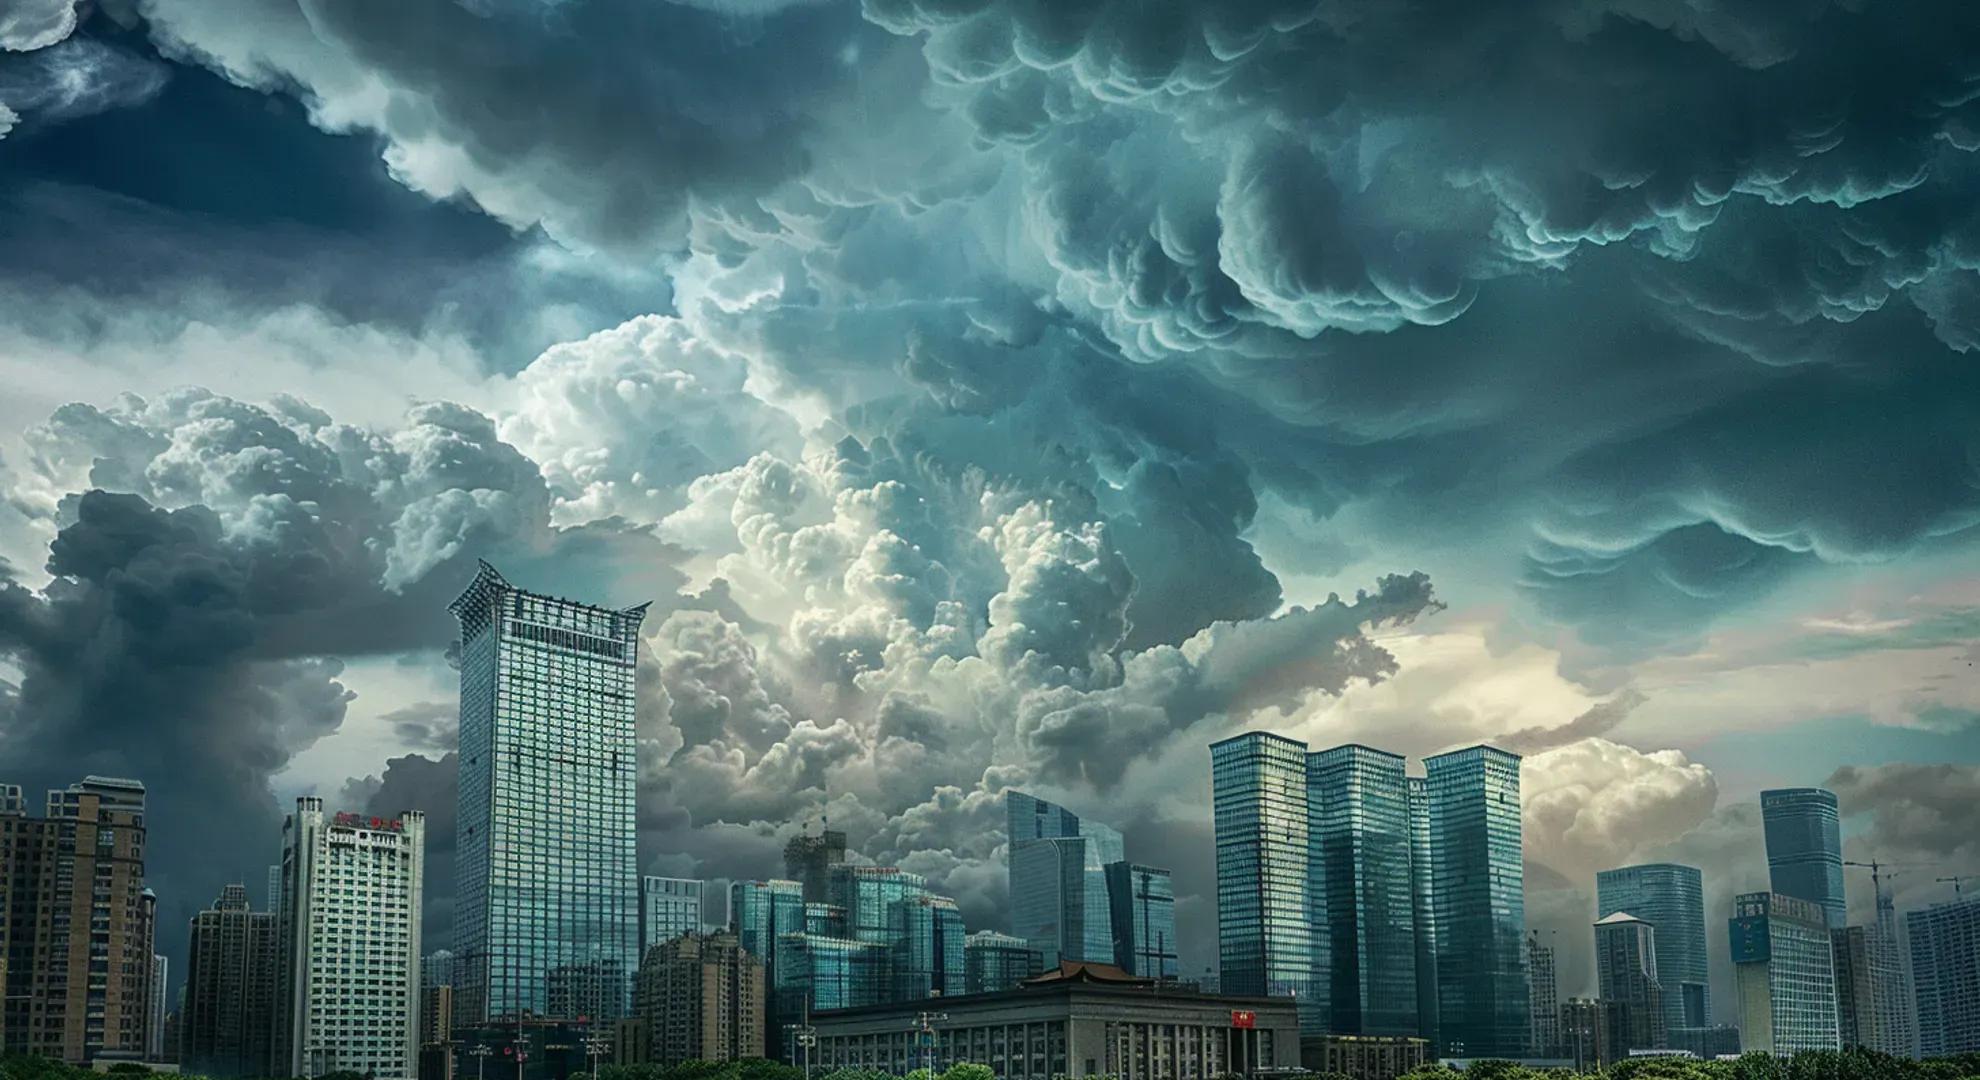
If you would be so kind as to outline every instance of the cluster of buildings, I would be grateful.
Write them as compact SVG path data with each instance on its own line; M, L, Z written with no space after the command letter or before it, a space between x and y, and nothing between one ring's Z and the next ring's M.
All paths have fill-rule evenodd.
M1846 925L1836 797L1813 788L1763 793L1771 892L1739 896L1727 913L1738 1024L1713 1022L1703 881L1697 868L1661 863L1602 870L1592 928L1598 996L1560 1001L1554 951L1525 927L1519 756L1483 745L1428 757L1413 777L1403 756L1358 744L1319 750L1271 733L1251 732L1211 745L1219 966L1198 979L1181 976L1171 871L1129 859L1118 830L1022 791L1006 792L1010 924L970 931L957 904L912 871L851 861L842 831L802 832L785 846L783 877L713 883L638 874L634 662L644 607L612 609L526 592L486 565L450 609L461 624L459 794L452 941L430 951L421 940L426 822L418 812L363 816L302 797L287 818L261 904L232 884L191 920L183 989L169 1009L153 896L144 883L144 786L97 776L49 793L45 817L29 817L20 789L0 786L0 1050L85 1062L170 1060L212 1077L365 1075L382 1080L442 1080L506 1067L520 1080L557 1080L608 1059L624 1063L776 1057L813 1066L906 1070L974 1060L1011 1079L1109 1075L1131 1080L1194 1080L1304 1068L1386 1080L1433 1057L1597 1064L1643 1054L1769 1052L1861 1045L1900 1054L1980 1050L1980 897L1908 913L1905 949L1880 875L1874 924Z

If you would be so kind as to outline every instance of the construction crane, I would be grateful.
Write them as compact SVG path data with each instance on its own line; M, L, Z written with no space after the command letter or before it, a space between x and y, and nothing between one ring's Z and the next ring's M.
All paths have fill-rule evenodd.
M1960 897L1962 881L1974 880L1974 875L1952 875L1936 878L1937 883L1951 883L1954 888L1956 898Z

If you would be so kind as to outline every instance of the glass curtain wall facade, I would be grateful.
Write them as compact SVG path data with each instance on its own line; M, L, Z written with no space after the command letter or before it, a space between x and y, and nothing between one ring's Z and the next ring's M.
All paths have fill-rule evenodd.
M1321 926L1328 935L1330 1028L1332 1034L1416 1036L1418 1032L1415 968L1414 905L1410 859L1410 829L1404 759L1399 755L1354 744L1307 755L1308 803L1313 817L1314 845L1319 854Z
M1109 900L1107 866L1124 860L1124 840L1117 830L1098 822L1083 819L1069 809L1012 789L1005 796L1010 845L1008 865L1013 933L1031 943L1049 968L1064 960L1115 963L1119 933L1112 924L1113 908Z
M1830 929L1847 925L1837 796L1830 791L1816 788L1770 789L1761 793L1764 832L1772 893L1806 900L1820 908Z
M1419 777L1407 777L1406 790L1410 823L1412 894L1415 935L1415 969L1419 1034L1429 1042L1433 1052L1440 1048L1438 1026L1438 984L1436 964L1437 932L1434 915L1434 875L1430 850L1430 818L1427 779Z
M1655 927L1657 974L1662 989L1664 1020L1667 1031L1711 1026L1702 878L1698 868L1658 862L1605 870L1597 873L1597 918L1603 918L1624 911Z
M910 1000L935 996L956 996L965 993L965 933L962 918L953 899L923 894L902 899L892 905L893 945L891 989L893 1000Z
M1830 931L1823 908L1803 899L1776 894L1758 893L1737 896L1730 929L1742 1051L1762 1051L1782 1056L1805 1050L1839 1049L1840 1039Z
M1919 1054L1925 1056L1980 1051L1980 897L1972 897L1905 913L1916 1001Z
M785 1028L816 1012L884 1003L890 992L891 947L886 943L788 933L779 937L773 982L776 1014L782 1018L766 1045L787 1053Z
M705 883L701 880L650 876L640 878L641 950L642 961L647 950L682 934L702 931L702 914Z
M634 687L637 635L647 605L615 610L517 590L485 562L475 579L449 609L459 621L462 640L456 902L457 1009L464 1024L526 1013L548 1016L586 1006L594 1020L624 1016L640 943L635 807Z
M1520 797L1520 756L1493 747L1478 746L1426 758L1439 997L1438 1030L1443 1054L1454 1057L1518 1057L1526 1055L1530 1021L1529 989L1525 969L1523 872Z
M844 910L848 936L858 940L891 946L893 939L892 907L899 901L927 895L925 879L918 875L890 867L856 866L839 865L831 868L828 886L829 902Z
M1041 973L1040 955L1021 938L992 931L980 931L965 938L965 981L967 993L990 993L1014 988L1025 979Z
M1219 986L1225 994L1287 996L1295 999L1302 1033L1325 1033L1329 1020L1321 947L1316 932L1305 744L1276 735L1256 731L1211 744L1219 940Z
M1663 990L1657 974L1658 941L1653 925L1624 911L1607 916L1593 925L1600 999L1621 1005L1626 1013L1616 1052L1667 1048Z
M1175 929L1175 903L1171 871L1122 861L1106 866L1106 892L1110 899L1115 939L1114 963L1132 975L1158 979L1175 979L1179 973Z

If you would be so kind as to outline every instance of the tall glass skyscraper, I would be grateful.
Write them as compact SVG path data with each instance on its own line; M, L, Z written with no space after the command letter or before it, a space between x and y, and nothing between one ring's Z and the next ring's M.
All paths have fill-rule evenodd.
M892 907L901 900L927 895L926 880L919 875L891 867L837 865L830 868L828 883L829 902L843 909L848 936L858 940L888 945L894 941Z
M1686 1028L1704 1028L1711 1024L1705 921L1701 874L1697 868L1669 863L1651 863L1599 871L1597 875L1597 914L1599 919L1624 911L1651 925L1655 930L1657 977L1662 990L1665 1027L1670 1034Z
M1438 984L1436 962L1437 935L1434 908L1434 876L1430 848L1430 818L1427 779L1409 776L1406 780L1410 829L1413 913L1415 930L1415 970L1419 1031L1434 1051L1440 1046L1438 1024Z
M1822 910L1831 929L1847 925L1837 796L1828 790L1813 788L1769 789L1761 793L1764 833L1773 893L1810 901Z
M1290 996L1296 1000L1302 1033L1325 1033L1329 1020L1320 941L1316 934L1305 744L1273 734L1254 731L1211 744L1221 991L1228 994Z
M1439 994L1439 1033L1444 1054L1455 1057L1518 1057L1527 1053L1530 999L1524 963L1524 910L1519 755L1487 746L1477 746L1426 758Z
M1905 913L1917 1009L1918 1052L1922 1057L1980 1051L1980 897L1969 897Z
M1632 1050L1660 1049L1667 1047L1664 1002L1664 991L1658 977L1658 937L1654 925L1627 912L1615 912L1593 924L1599 992L1602 1001L1615 1003L1623 1009L1620 1044L1614 1048L1619 1055Z
M984 993L1012 989L1025 979L1040 973L1040 957L1022 938L990 931L980 931L969 935L965 940L965 980L967 993Z
M774 879L766 881L735 881L730 886L730 930L737 934L743 948L770 968L774 968L775 947L779 937L788 933L801 933L807 931L807 913L800 882Z
M1116 956L1116 935L1105 867L1125 859L1121 833L1103 824L1084 820L1066 808L1014 790L1005 793L1010 843L1008 862L1013 932L1039 951L1048 968L1064 960L1114 963Z
M647 605L615 610L516 589L486 562L450 609L460 623L461 649L456 928L458 974L455 1007L464 1024L526 1012L544 1015L588 1008L593 1019L623 1016L638 959L640 915L636 858L634 692L637 634Z
M1330 1033L1363 1035L1418 1035L1414 916L1407 787L1402 756L1359 745L1346 745L1307 755L1308 801L1322 866L1324 929L1329 935Z
M1115 939L1115 964L1134 976L1173 980L1178 974L1173 885L1171 871L1122 861L1106 865L1107 893L1110 899Z
M900 899L891 905L892 949L891 995L893 1000L911 1000L936 996L955 996L965 993L965 933L962 918L954 900L945 897L923 894Z

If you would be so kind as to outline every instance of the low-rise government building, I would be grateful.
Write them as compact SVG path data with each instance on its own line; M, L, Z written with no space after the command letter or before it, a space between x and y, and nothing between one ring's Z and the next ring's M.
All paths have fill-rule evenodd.
M1132 976L1113 965L1070 961L1007 990L817 1012L810 1019L817 1040L810 1065L824 1072L841 1067L880 1069L900 1075L927 1065L937 1072L960 1061L987 1064L1001 1080L1027 1080L1103 1076L1127 1080L1205 1080L1226 1075L1250 1076L1296 1070L1300 1065L1300 1038L1294 1001L1289 997L1229 997L1201 993L1157 980Z

